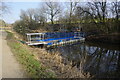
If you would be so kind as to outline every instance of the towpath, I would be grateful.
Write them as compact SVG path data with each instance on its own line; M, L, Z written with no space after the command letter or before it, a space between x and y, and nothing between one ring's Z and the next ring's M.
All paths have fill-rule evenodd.
M15 57L11 51L8 45L7 44L6 38L7 34L6 32L2 31L0 31L0 60L1 58L0 63L0 78L2 75L2 78L26 78L25 72L22 68L22 67L17 61Z

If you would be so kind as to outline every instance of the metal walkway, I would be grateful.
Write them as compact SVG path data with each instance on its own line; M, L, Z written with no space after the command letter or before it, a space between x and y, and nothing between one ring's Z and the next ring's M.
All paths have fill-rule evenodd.
M44 45L51 46L63 44L77 42L77 41L81 41L81 42L85 41L84 34L83 32L50 32L46 33L29 33L25 34L27 35L27 44L30 45L39 45L43 44Z

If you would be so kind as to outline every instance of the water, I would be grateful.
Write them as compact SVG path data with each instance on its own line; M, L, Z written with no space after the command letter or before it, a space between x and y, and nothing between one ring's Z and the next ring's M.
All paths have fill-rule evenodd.
M120 67L120 46L118 45L111 45L99 44L91 43L87 42L89 43L77 43L69 45L61 46L55 47L57 48L49 49L50 53L57 52L61 53L61 56L67 60L71 62L72 60L72 67L77 66L78 69L81 70L86 73L89 72L90 74L95 76L96 77L117 77L119 75Z

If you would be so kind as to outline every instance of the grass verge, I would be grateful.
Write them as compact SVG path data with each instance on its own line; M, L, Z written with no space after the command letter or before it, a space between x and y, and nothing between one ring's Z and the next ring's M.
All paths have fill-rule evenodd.
M23 66L28 73L31 78L54 78L56 75L54 73L50 72L47 71L47 68L43 67L39 61L35 59L33 54L26 48L22 45L24 44L18 42L15 38L13 33L7 31L7 35L8 33L6 40L7 38L8 45L10 46L11 50L16 57L17 59Z

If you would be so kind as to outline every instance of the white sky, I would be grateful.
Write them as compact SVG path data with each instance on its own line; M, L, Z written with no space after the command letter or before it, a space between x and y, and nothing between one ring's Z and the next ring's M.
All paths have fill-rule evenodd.
M0 1L7 2L85 2L98 1L103 1L101 0L0 0ZM108 1L112 2L116 1L120 1L120 0L107 0ZM105 1L106 1L106 0L102 0Z

